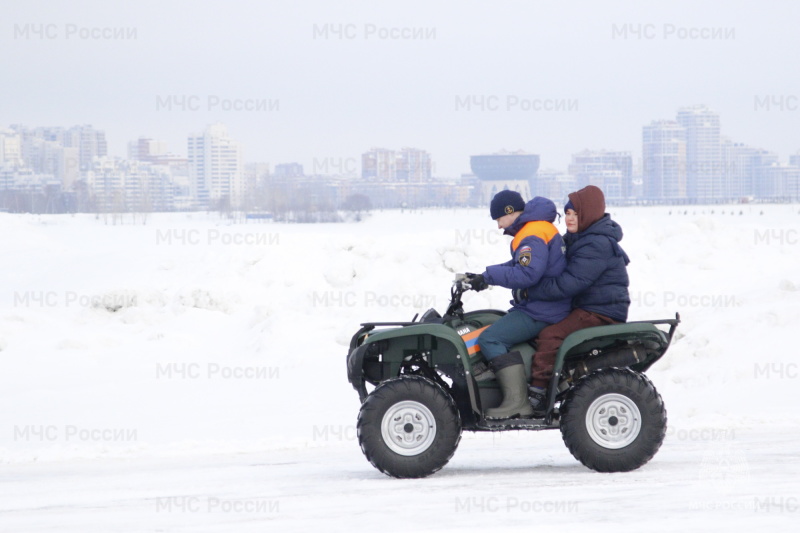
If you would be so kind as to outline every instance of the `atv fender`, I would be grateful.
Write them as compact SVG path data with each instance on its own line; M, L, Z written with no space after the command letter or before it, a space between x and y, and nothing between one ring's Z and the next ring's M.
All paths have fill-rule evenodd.
M463 368L466 376L471 374L471 362L464 342L455 330L448 325L440 324L410 323L397 328L372 330L373 324L364 324L358 335L368 332L365 338L360 340L361 345L353 346L359 342L355 335L351 345L351 350L347 359L348 379L358 393L362 402L366 399L367 393L365 384L368 377L365 373L365 365L369 363L369 356L380 354L382 360L378 372L381 378L368 381L378 382L398 375L406 357L415 354L424 354L432 368L439 366L452 366ZM479 412L471 379L465 379L473 410Z
M680 317L676 313L676 319L641 321L585 328L572 333L563 342L557 354L549 389L548 404L546 415L548 420L552 414L558 390L559 381L566 361L572 358L585 358L586 354L596 350L602 350L610 347L622 341L630 341L642 343L646 346L646 357L644 361L631 365L631 369L638 372L644 372L664 355L671 342L674 331L680 321ZM669 324L671 330L667 333L656 327L656 324Z

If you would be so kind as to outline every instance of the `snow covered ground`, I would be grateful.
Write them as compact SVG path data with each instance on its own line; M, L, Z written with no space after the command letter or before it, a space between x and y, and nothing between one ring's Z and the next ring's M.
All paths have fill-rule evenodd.
M552 530L573 525L590 526L592 531L647 530L790 530L800 514L798 386L800 375L794 340L800 319L800 207L796 205L751 206L611 208L626 233L622 245L631 257L631 319L682 317L678 338L664 359L648 372L667 404L670 426L664 445L652 461L634 473L606 475L587 470L569 454L557 431L465 434L452 461L438 474L423 480L393 480L379 473L363 458L354 435L359 399L346 380L344 359L350 337L364 320L406 320L429 307L444 308L454 272L481 271L485 265L507 260L507 244L484 210L377 211L362 223L305 225L233 224L207 214L154 215L121 224L100 216L0 216L0 531L342 531L360 527L385 531ZM508 291L498 288L465 296L466 308L507 307Z

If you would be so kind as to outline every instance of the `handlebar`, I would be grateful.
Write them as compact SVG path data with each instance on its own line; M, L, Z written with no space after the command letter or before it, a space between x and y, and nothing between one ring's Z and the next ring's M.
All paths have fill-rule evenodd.
M460 318L463 317L463 307L461 297L464 292L471 289L467 276L462 273L456 273L451 290L451 298L450 303L446 311L445 315L455 316Z

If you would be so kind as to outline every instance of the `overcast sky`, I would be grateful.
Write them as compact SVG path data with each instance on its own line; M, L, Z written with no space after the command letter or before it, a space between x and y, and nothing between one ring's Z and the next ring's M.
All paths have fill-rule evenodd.
M2 7L0 128L19 122L29 126L91 124L107 133L110 154L125 156L126 143L141 135L166 140L172 152L186 155L186 136L220 120L228 125L231 136L243 144L246 162L303 162L307 172L337 161L350 168L369 147L416 147L430 151L437 176L456 176L469 171L469 155L507 149L540 154L542 168L566 169L571 154L583 149L627 150L641 156L641 127L655 119L674 119L678 107L704 103L721 114L722 133L734 140L776 151L783 162L800 148L800 33L797 28L800 1L551 2L315 1L212 2L159 0L130 2L5 0ZM272 110L224 110L225 100L253 106L272 101ZM533 109L561 105L561 110Z

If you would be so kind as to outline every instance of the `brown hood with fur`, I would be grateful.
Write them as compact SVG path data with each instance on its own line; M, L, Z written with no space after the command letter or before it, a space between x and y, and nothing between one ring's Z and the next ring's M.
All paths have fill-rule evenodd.
M605 203L603 191L596 186L590 185L578 191L569 194L568 196L574 207L578 215L578 233L582 232L590 226L602 218L605 212Z

